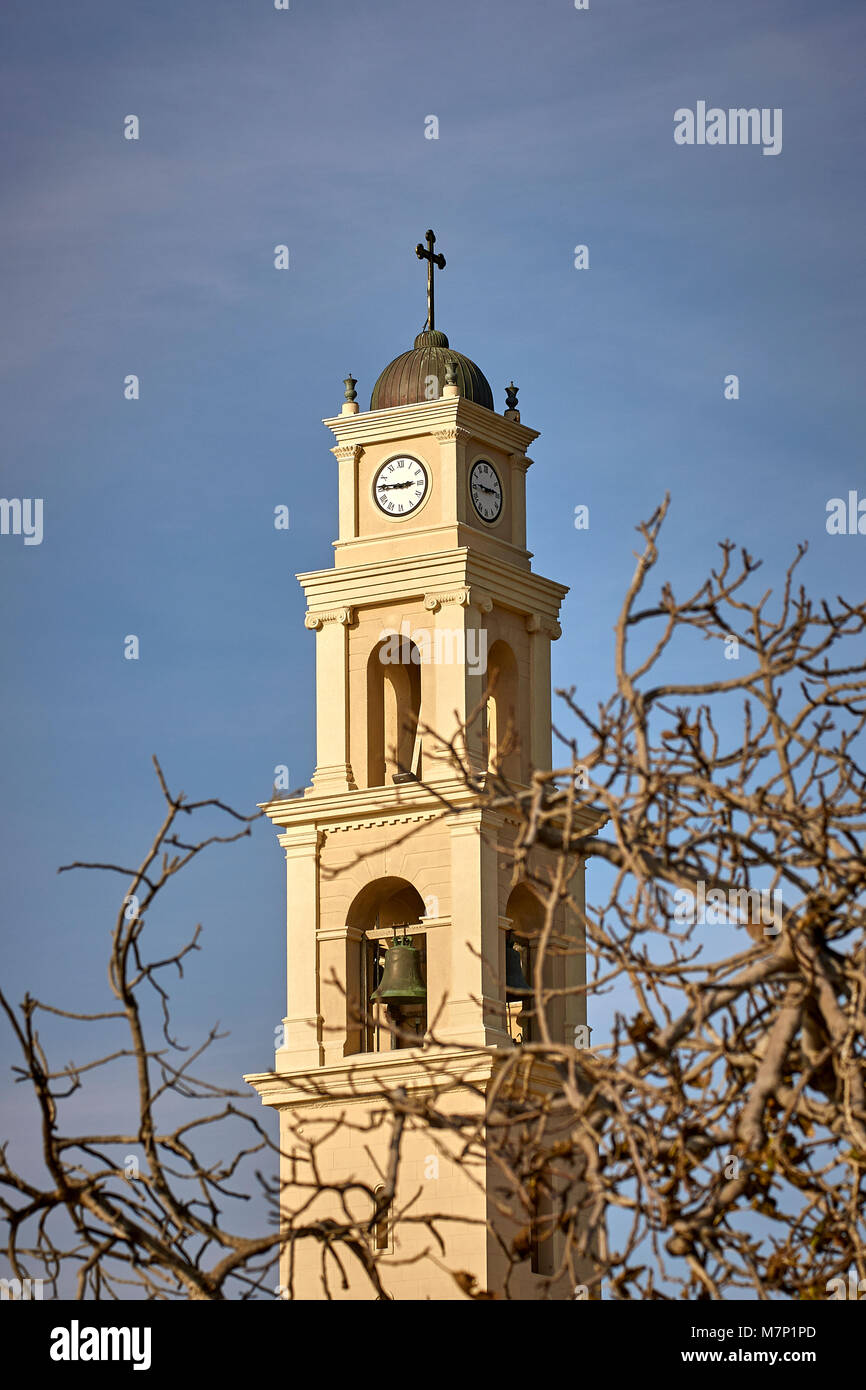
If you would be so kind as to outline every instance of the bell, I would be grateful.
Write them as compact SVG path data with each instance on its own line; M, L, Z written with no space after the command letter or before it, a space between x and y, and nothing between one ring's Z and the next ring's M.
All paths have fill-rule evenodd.
M427 992L420 970L420 954L407 936L398 941L396 937L388 947L380 983L371 995L371 999L388 1005L405 1005L418 1003L426 999Z
M513 1002L530 995L532 991L525 977L520 953L512 938L508 937L506 941L505 953L506 971L506 1001Z

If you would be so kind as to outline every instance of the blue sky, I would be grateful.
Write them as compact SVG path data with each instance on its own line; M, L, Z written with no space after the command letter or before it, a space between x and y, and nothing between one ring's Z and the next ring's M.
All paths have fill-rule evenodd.
M149 760L157 752L172 785L248 808L267 795L278 763L301 785L312 772L314 646L294 573L329 565L336 526L336 470L322 417L336 412L350 370L365 405L377 374L424 326L424 276L412 249L431 225L449 262L437 289L437 325L486 372L501 410L506 381L518 382L523 422L541 431L529 477L528 529L538 571L570 585L553 677L590 703L611 690L611 628L632 565L633 529L669 488L673 500L657 574L683 591L707 570L726 535L764 557L763 583L775 582L800 539L811 543L804 577L816 592L862 594L866 537L826 535L826 500L866 486L862 440L863 8L855 3L596 0L582 13L567 0L443 0L429 8L394 0L293 0L285 13L265 1L52 4L7 4L0 22L3 128L0 264L6 307L0 374L4 430L1 495L44 498L44 543L2 535L4 976L11 992L98 1006L117 887L106 879L54 873L75 857L137 862L162 812ZM267 825L247 843L214 855L178 884L158 931L167 939L201 919L205 941L177 998L191 1037L217 1017L232 1031L217 1060L226 1077L268 1067L284 1000L283 858ZM675 146L673 112L697 104L783 108L783 151ZM289 245L291 269L274 271L273 246ZM273 508L290 506L292 529L273 530ZM6 1104L14 1126L26 1108L20 1087ZM140 636L140 661L122 659L127 633ZM126 374L140 376L141 400L123 400ZM723 399L725 374L739 374L740 400ZM575 244L590 246L590 269L573 269ZM590 530L573 529L575 505L590 506ZM142 123L137 143L121 135L130 112ZM439 117L439 140L423 138L427 115Z

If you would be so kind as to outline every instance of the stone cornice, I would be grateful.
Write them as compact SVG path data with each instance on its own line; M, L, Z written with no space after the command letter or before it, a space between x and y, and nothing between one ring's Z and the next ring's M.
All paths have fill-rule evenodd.
M344 1106L352 1101L366 1105L376 1101L387 1107L387 1093L401 1087L409 1094L446 1089L473 1088L490 1080L505 1062L513 1062L515 1049L452 1048L434 1045L424 1048L406 1048L392 1052L356 1054L337 1064L298 1071L253 1073L243 1079L256 1090L263 1104L280 1108L321 1107L336 1103ZM553 1066L532 1059L527 1053L520 1071L521 1094L542 1095L561 1090L561 1083Z
M509 454L524 454L526 449L538 436L538 432L502 416L462 397L422 402L375 411L326 418L323 422L335 435L339 445L366 444L433 434L437 431L464 427L471 435Z
M476 586L486 595L496 595L496 602L503 607L527 614L537 614L539 621L555 622L568 587L484 552L466 547L393 557L368 563L300 573L296 576L305 592L310 610L307 626L318 625L314 621L334 610L338 601L347 607L379 606L388 602L448 593Z
M448 814L451 807L465 807L477 802L477 794L457 777L435 782L435 790L426 788L423 784L411 782L347 791L313 794L262 804L266 813L276 826L318 826L324 829L348 828L355 824L396 820L431 819Z
M304 796L262 803L261 807L277 828L283 828L278 842L286 849L302 853L312 847L321 848L325 832L350 832L375 824L382 825L439 820L477 830L483 820L492 818L505 824L520 825L520 814L506 805L490 806L479 800L477 793L456 776L426 785L412 782L335 792L310 792ZM571 810L572 827L596 834L608 821L607 813L586 803L576 803ZM550 818L553 824L563 824L567 815L564 810ZM573 852L585 858L592 853L591 843L583 850ZM514 791L530 791L529 787L515 784Z

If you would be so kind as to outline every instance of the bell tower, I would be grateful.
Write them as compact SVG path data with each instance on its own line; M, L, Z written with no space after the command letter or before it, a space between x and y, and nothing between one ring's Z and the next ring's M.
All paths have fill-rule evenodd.
M320 1193L303 1218L347 1216L336 1186L352 1180L374 1195L388 1171L390 1134L383 1098L387 1093L434 1094L460 1111L479 1105L502 1065L538 1028L529 988L533 948L545 921L536 883L514 881L515 814L483 805L478 793L492 769L517 789L551 766L550 644L560 636L558 613L567 588L533 572L526 544L526 483L535 431L522 424L513 382L500 415L484 373L434 326L434 273L446 264L430 231L416 253L427 263L427 325L377 379L368 411L360 410L354 377L346 377L342 411L324 422L335 438L339 519L333 567L298 575L307 600L306 627L316 634L316 766L304 796L267 803L287 867L287 1009L273 1071L247 1076L264 1103L280 1110L286 1208L308 1200L314 1169L336 1187ZM494 1288L505 1268L501 1245L510 1235L492 1164L461 1158L460 1145L410 1122L403 1134L393 1212L368 1231L372 1202L360 1189L351 1208L392 1298L460 1298L449 1269L471 1273L480 1288ZM553 1042L570 1042L585 1019L584 966L578 922L558 905L554 923L546 1020ZM550 1281L559 1266L555 1234L512 1270L512 1297L571 1297L571 1277ZM297 1298L324 1298L321 1246L299 1239L283 1260L281 1281ZM374 1298L363 1269L344 1259L350 1288L331 1278L332 1297ZM444 1215L445 1259L424 1256L435 1244L422 1218ZM569 865L571 896L582 905L583 861ZM555 1085L555 1073L535 1067L530 1086Z

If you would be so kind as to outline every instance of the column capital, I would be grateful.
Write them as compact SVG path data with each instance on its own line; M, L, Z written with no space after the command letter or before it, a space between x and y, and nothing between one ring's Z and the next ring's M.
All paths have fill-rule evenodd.
M496 831L504 825L505 818L502 812L483 805L471 805L446 815L443 823L448 827L452 837L457 837L462 835L475 836L484 831Z
M435 612L447 605L455 605L465 607L473 606L479 609L482 614L489 613L493 607L493 601L489 594L473 585L460 587L454 590L425 593L423 602L425 609Z
M460 426L449 426L433 431L433 435L439 443L458 442L466 442L472 438L472 432L467 428Z
M337 609L313 613L309 612L305 615L304 624L307 629L317 631L327 624L336 623L346 627L353 626L356 611L350 606Z
M554 641L559 639L562 634L562 629L558 621L538 613L529 613L525 619L525 628L531 634L542 633Z
M357 943L365 939L366 932L361 928L346 924L338 927L320 928L316 932L318 942L340 940Z
M314 825L307 824L289 829L278 836L278 843L284 848L287 858L303 857L312 850L317 856L325 840L325 832Z

